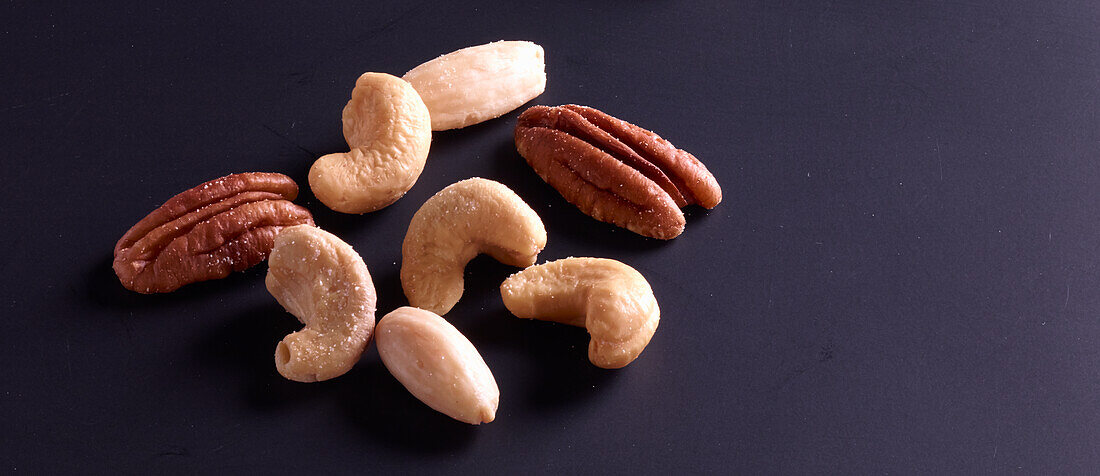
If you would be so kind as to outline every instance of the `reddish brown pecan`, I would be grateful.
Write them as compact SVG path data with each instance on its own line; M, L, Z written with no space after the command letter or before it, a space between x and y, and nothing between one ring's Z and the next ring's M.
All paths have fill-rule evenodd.
M285 175L274 173L243 173L225 176L205 183L174 196L132 227L115 245L113 267L123 286L139 293L169 292L189 283L223 278L231 272L244 270L266 259L273 245L274 237L283 227L301 224L314 224L309 210L289 202L296 197L298 189L294 181Z
M662 239L673 239L682 232L685 220L680 208L695 204L711 209L721 201L721 189L714 177L701 162L688 152L679 149L652 132L585 106L567 105L557 107L533 106L520 115L515 132L515 140L518 151L541 177L569 201L594 218L617 225L646 236Z

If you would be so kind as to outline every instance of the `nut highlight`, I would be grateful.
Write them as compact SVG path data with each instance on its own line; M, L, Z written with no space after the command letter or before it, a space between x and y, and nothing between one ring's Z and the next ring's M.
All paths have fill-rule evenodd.
M312 216L306 209L289 202L297 196L297 185L287 176L275 173L243 173L230 175L209 181L174 196L127 231L115 245L113 268L123 286L138 293L154 293L169 292L187 284L226 277L231 271L242 271L264 260L272 248L274 237L283 227L301 224L313 224Z
M432 129L438 131L465 127L498 117L517 108L545 91L546 79L543 47L528 41L498 41L492 43L465 48L439 57L415 67L403 76L419 93L430 112Z
M623 367L636 359L649 342L658 326L660 311L650 286L644 277L631 267L615 260L598 258L566 258L527 268L507 278L501 285L502 300L507 309L519 318L546 320L586 328L591 336L588 353L590 362L599 367L611 369Z
M471 424L487 423L494 420L499 400L499 388L490 370L472 343L447 321L432 312L410 307L401 307L380 318L377 328L377 348L384 365L415 397L432 408L457 420Z
M399 78L383 73L366 73L359 77L342 115L344 136L350 148L350 152L330 154L320 157L312 166L309 173L309 184L316 197L329 208L342 213L366 213L386 207L402 197L414 184L422 171L429 151L431 139L430 117L426 106L412 86Z
M376 292L366 265L352 247L330 233L315 227L303 225L286 228L278 234L270 257L266 283L267 290L289 312L305 325L303 329L288 335L277 345L275 356L276 369L287 379L302 382L322 381L342 375L354 366L369 342L375 323Z
M515 132L516 148L539 176L585 213L598 220L611 223L645 236L661 239L671 239L681 234L686 221L680 208L694 204L713 209L721 200L721 189L712 174L691 154L677 148L654 133L591 108L577 105L554 106L533 106L520 115Z
M452 184L429 198L413 216L402 246L401 282L410 305L444 315L457 303L464 290L463 272L467 263L479 253L486 253L504 264L521 267L529 266L534 263L539 252L545 247L547 236L542 220L520 197L503 184L482 178L472 178Z

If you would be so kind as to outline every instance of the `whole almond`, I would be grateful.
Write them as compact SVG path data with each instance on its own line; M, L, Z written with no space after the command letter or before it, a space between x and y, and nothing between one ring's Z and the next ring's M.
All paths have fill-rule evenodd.
M429 110L432 130L437 131L461 128L495 118L515 109L543 92L546 84L546 78L543 47L528 41L498 41L491 43L461 49L426 62L410 70L403 76L417 91Z
M377 324L375 334L379 354L386 368L415 396L430 407L455 419L470 424L488 423L494 420L499 400L499 390L493 375L473 344L448 322L434 313L413 307L401 307L384 316Z

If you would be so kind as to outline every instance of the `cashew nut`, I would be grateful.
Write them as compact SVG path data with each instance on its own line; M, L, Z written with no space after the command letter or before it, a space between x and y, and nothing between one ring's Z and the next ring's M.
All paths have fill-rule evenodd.
M543 223L536 213L516 194L503 184L482 178L472 178L452 184L429 198L413 216L402 246L401 282L410 305L444 315L457 303L463 292L463 272L467 263L478 254L484 252L506 265L525 267L534 264L538 253L545 247L547 236Z
M343 110L342 119L344 136L351 150L345 153L328 154L319 158L313 165L309 173L309 184L316 197L331 209L345 213L364 213L374 211L389 205L401 197L413 186L423 169L431 141L431 120L427 108L414 88L404 80L384 73L366 73L358 78L351 99Z
M447 321L432 312L411 307L401 307L382 317L377 325L377 344L379 355L387 369L415 396L430 407L455 419L471 424L487 423L494 419L499 399L499 389L490 370L472 343Z
M302 329L285 337L276 348L275 361L278 372L288 379L303 382L327 380L344 374L354 366L369 342L375 323L376 292L366 265L352 247L332 234L312 226L300 225L284 229L277 236L270 256L266 284L268 290L284 308L306 326Z
M650 286L644 277L631 267L615 260L598 258L567 258L530 267L507 278L500 287L504 304L509 311L521 318L545 320L587 328L590 335L589 358L594 365L604 368L621 368L636 359L653 336L658 324L660 311Z

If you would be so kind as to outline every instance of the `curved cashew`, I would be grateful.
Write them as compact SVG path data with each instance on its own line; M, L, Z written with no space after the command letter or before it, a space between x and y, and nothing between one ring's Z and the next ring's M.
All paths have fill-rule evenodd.
M650 286L644 277L631 267L615 260L596 258L566 258L531 267L510 276L501 285L502 298L507 309L519 318L547 320L587 328L590 335L589 358L594 365L604 368L621 368L636 359L650 340L658 325L660 311Z
M309 173L309 184L316 197L331 209L345 213L364 213L377 210L389 205L401 197L413 186L423 169L431 141L431 120L427 108L414 88L404 80L384 73L366 73L359 77L342 115L344 136L351 150L345 153L328 154L319 158L313 165Z
M499 388L490 370L472 343L447 321L432 312L411 307L401 307L380 318L377 328L377 344L379 355L387 369L415 396L430 407L455 419L471 424L487 423L494 419L499 400Z
M275 244L270 256L266 284L268 290L285 309L305 324L305 328L285 337L276 347L275 360L278 372L288 379L303 382L327 380L341 375L350 370L359 359L370 339L375 323L376 292L371 277L363 260L352 247L332 234L312 226L301 225L284 229L275 237Z
M503 184L482 178L471 178L450 185L427 200L413 216L402 246L401 282L410 305L444 315L457 303L463 292L463 272L467 263L478 254L484 252L506 265L525 267L534 264L537 254L545 247L547 236L543 223L536 213L517 195Z

